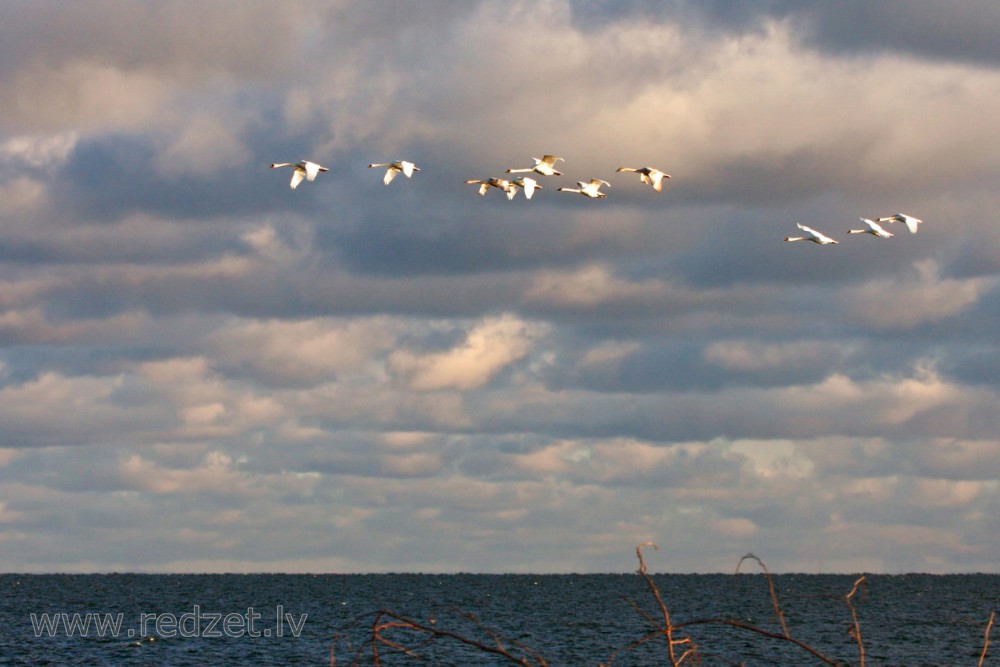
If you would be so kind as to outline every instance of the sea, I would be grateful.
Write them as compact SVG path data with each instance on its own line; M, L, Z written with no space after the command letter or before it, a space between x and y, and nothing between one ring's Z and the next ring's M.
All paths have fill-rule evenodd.
M665 609L671 621L675 661L691 651L680 665L822 665L977 666L986 649L985 665L1000 665L1000 629L991 629L992 647L986 643L991 613L1000 609L1000 575L865 575L856 575L778 574L677 574L649 575L655 591L639 574L504 574L203 574L0 574L0 665L172 666L349 665L671 665L664 628Z

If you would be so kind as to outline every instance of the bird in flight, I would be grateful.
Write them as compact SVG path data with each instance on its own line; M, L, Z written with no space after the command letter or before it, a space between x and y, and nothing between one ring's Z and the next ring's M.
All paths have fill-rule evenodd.
M304 179L308 181L314 181L316 177L319 173L328 171L328 169L316 163L306 160L295 163L274 163L270 165L271 168L290 167L294 168L290 183L290 188L295 189Z
M508 196L512 199L519 189L523 189L526 199L530 199L536 190L543 189L537 182L535 179L526 176L524 177L519 177L510 181L510 190Z
M865 233L870 234L879 238L892 238L894 235L886 230L873 220L862 217L860 219L866 227L865 229L849 229L848 234L854 234Z
M512 198L510 181L506 179L496 177L492 177L486 180L478 179L467 179L464 183L471 184L479 184L479 195L484 196L490 187L498 188L507 194L509 199Z
M903 213L896 213L890 216L880 217L876 220L879 222L888 222L890 223L901 222L905 224L911 233L915 234L918 230L918 227L923 221L919 219Z
M367 165L370 168L376 168L385 167L386 171L383 181L385 185L389 185L392 181L399 173L403 173L407 178L411 178L414 172L420 171L420 168L415 166L414 163L403 160L399 160L391 163L375 163Z
M671 176L655 168L650 167L632 168L623 166L618 168L615 172L632 172L640 174L640 179L643 183L651 185L656 192L662 192L663 180L672 178Z
M807 235L803 236L793 236L787 237L783 240L790 242L795 241L811 241L820 244L837 244L837 241L815 230L800 223L797 223L797 227L802 230Z
M589 182L577 181L578 188L572 188L560 187L557 191L578 193L591 198L603 198L608 197L606 193L600 191L601 184L610 187L608 182L593 177Z
M555 169L555 165L557 161L564 161L563 158L551 155L544 155L542 159L532 157L535 163L534 166L527 168L507 169L506 173L521 173L534 172L547 176L563 174Z

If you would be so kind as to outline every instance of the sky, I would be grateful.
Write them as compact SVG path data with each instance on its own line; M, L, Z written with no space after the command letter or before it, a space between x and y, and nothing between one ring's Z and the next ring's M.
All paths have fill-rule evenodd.
M777 572L1000 572L1000 227L997 222L1000 169L1000 7L994 0L711 1L323 2L41 0L0 3L0 572L631 572L639 543L659 544L649 569L665 572L731 572L748 551ZM528 165L545 153L565 158L530 201L464 184ZM891 239L845 233L860 220L899 212L924 220L917 235L890 224ZM290 171L269 164L304 159L329 167L314 181L289 189ZM385 185L373 162L412 160L422 171ZM654 166L672 175L659 194L619 166ZM784 243L799 222L821 230L840 244ZM591 178L607 180L605 200L557 191Z

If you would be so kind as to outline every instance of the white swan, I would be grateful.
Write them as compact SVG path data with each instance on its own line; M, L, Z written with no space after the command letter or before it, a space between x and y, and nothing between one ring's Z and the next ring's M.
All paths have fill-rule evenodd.
M662 191L663 180L672 178L671 176L655 168L649 167L634 168L626 167L619 167L615 172L631 172L638 173L642 182L651 185L657 193Z
M534 172L547 176L563 174L555 169L555 163L565 159L551 155L544 155L541 159L532 157L535 163L533 167L528 168L508 169L505 171L508 173L521 173Z
M510 180L495 177L491 177L487 180L477 179L467 179L464 183L471 184L479 184L479 195L484 196L490 187L495 187L501 190L507 194L509 199L513 199Z
M861 217L860 219L867 228L865 229L849 229L847 233L852 234L866 233L881 238L890 238L894 236L893 234L887 231L876 222L867 218Z
M523 189L526 199L531 199L535 191L543 188L538 184L536 180L530 177L519 177L510 181L510 189L507 196L512 199L519 189Z
M903 213L896 213L890 216L880 217L876 220L879 222L887 222L891 223L900 222L905 223L910 232L914 234L918 232L918 227L923 221L919 219Z
M297 163L272 163L269 168L290 167L294 169L289 186L294 189L301 183L303 179L313 182L319 173L328 171L327 168L310 161L304 160Z
M392 181L399 173L403 173L407 178L411 178L414 172L419 172L420 168L415 166L414 163L403 160L399 160L391 163L375 163L367 165L370 168L378 168L383 167L387 168L383 181L385 185L389 185Z
M557 191L578 193L591 198L604 198L608 195L600 191L601 184L610 187L609 183L600 179L594 178L587 182L577 181L579 188L572 188L560 187Z
M784 240L789 242L794 241L811 241L820 244L837 244L837 241L809 227L805 226L800 223L796 223L798 228L802 230L806 233L806 236L786 237Z

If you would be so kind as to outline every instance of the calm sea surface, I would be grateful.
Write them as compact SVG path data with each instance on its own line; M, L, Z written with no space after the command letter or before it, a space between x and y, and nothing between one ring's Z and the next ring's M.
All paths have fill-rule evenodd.
M490 644L489 636L466 615L474 614L480 625L532 648L552 665L597 665L613 657L615 666L669 664L662 639L614 654L644 636L651 627L641 612L660 617L652 595L638 575L64 575L8 575L0 575L0 665L180 666L185 665L331 665L331 649L337 648L337 665L349 665L353 648L369 638L375 610L388 609L429 625ZM984 633L991 611L1000 609L1000 575L868 575L867 590L858 593L855 604L868 665L976 665L984 644ZM774 579L791 636L842 664L859 664L859 649L850 634L852 612L843 600L857 577L837 575L776 575ZM675 624L722 617L780 633L764 576L757 574L737 575L654 575ZM675 638L691 637L706 665L824 664L798 647L730 626L702 623L677 629ZM382 664L499 665L510 663L449 639L439 639L420 649L426 663L385 650ZM986 665L1000 664L1000 629L994 629ZM420 637L397 632L386 637L414 645ZM369 649L362 664L371 664Z

